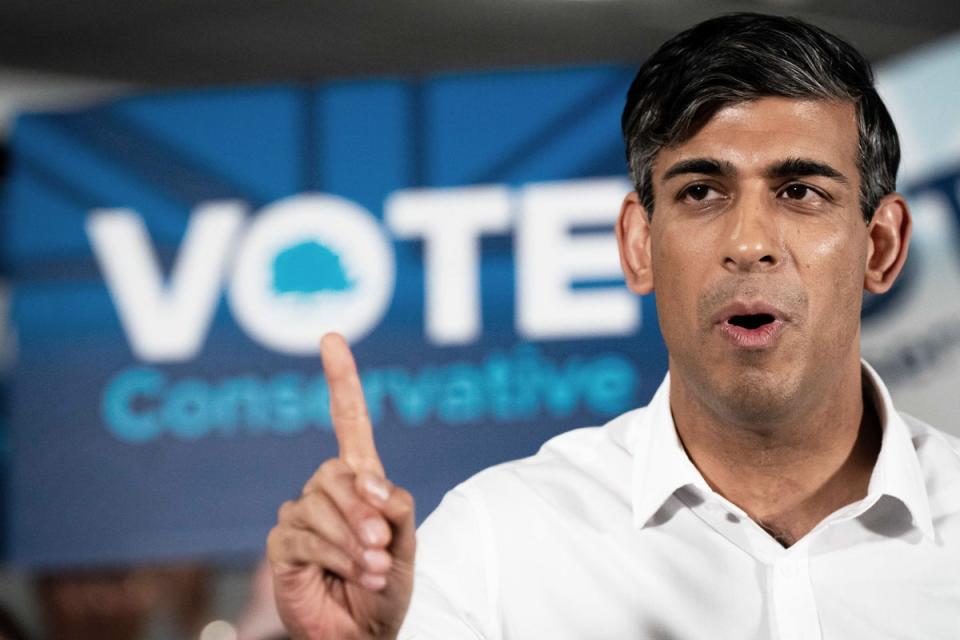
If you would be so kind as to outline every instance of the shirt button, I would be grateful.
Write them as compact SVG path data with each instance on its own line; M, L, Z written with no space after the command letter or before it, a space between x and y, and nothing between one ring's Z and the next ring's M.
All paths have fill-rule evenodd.
M782 577L788 578L792 578L796 576L797 572L797 567L793 561L784 561L779 563L778 570Z

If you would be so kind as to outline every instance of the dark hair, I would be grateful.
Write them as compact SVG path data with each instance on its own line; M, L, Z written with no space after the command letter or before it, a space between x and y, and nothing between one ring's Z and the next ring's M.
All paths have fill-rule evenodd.
M799 19L739 12L707 20L668 40L641 66L629 90L621 121L631 179L647 212L653 213L652 165L660 149L680 144L694 136L722 107L769 96L850 101L855 105L858 123L859 145L857 162L861 180L860 203L864 218L869 221L881 198L894 190L900 154L897 132L891 118L874 87L872 70L866 59L849 43Z

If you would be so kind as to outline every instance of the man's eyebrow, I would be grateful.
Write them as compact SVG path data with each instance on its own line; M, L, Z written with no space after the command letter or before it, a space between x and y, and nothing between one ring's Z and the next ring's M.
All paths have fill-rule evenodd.
M846 176L829 165L818 161L802 158L790 158L771 165L766 171L766 178L786 178L808 176L822 176L844 184L849 182Z
M674 177L685 174L700 174L712 176L729 177L735 176L737 172L736 168L731 162L707 157L701 157L682 160L669 167L665 172L662 179L664 182Z

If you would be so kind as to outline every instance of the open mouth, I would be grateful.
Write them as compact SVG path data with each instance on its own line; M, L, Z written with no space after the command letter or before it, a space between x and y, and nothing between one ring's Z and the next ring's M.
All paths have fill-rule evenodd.
M751 349L764 349L772 347L777 344L778 338L785 325L784 319L773 313L759 312L757 313L733 313L719 323L720 332L737 347Z
M716 310L717 311L711 319L720 334L736 347L754 350L762 350L774 347L778 344L780 336L791 321L783 311L772 305L761 300L736 300Z
M751 330L757 329L774 322L775 318L772 314L760 313L759 314L739 315L732 315L727 321L729 324L746 329Z

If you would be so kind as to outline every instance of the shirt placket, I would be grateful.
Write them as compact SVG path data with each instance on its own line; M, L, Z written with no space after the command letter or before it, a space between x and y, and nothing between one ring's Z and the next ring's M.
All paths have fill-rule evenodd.
M774 609L773 622L778 640L820 640L822 636L809 571L809 558L805 545L800 548L793 548L768 565L769 581Z

